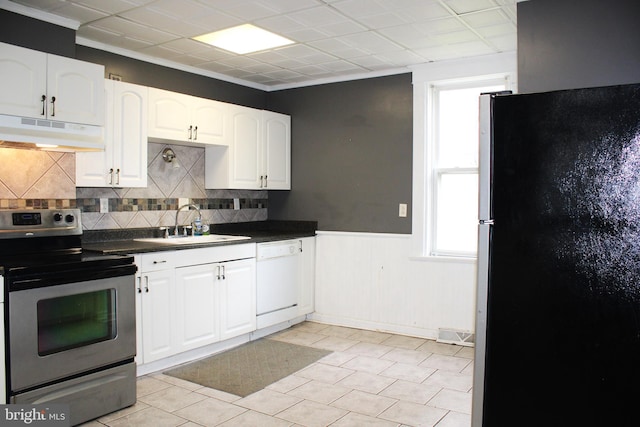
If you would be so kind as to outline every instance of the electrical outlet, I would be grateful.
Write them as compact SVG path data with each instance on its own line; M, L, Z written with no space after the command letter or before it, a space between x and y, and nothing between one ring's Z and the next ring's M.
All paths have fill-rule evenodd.
M108 213L109 211L109 209L108 198L100 198L100 213Z
M240 203L239 198L235 198L233 199L234 201L234 210L239 210L240 208Z
M189 203L189 198L179 198L178 201L178 206L180 207L185 205Z
M407 204L403 203L400 203L399 206L399 217L407 217Z

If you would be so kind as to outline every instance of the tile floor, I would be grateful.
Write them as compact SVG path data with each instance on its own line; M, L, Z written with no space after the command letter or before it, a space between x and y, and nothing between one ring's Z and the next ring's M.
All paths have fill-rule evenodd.
M82 427L119 426L152 427L173 426L236 426L240 427L301 426L315 427L374 426L411 426L470 427L473 348L439 343L424 339L309 322L305 322L269 337L287 342L332 350L332 354L260 391L243 398L157 373L138 378L137 405L87 423Z

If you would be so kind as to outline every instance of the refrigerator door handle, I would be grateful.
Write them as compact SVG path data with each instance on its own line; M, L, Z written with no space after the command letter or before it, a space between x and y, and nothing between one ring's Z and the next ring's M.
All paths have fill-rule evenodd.
M493 218L492 207L492 194L491 190L492 182L492 147L493 143L492 126L492 111L493 96L489 94L482 94L479 100L479 150L478 154L479 176L479 193L478 218L481 220L487 220Z

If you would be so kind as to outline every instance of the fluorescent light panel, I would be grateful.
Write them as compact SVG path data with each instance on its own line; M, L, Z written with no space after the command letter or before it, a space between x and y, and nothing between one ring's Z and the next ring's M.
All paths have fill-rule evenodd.
M245 54L295 43L293 41L249 24L244 24L238 26L215 32L194 37L193 39L199 41L239 54Z

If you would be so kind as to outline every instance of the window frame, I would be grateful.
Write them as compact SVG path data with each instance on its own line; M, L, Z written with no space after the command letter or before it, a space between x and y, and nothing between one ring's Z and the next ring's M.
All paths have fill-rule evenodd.
M475 263L476 256L452 256L448 254L431 254L430 240L433 227L431 222L433 217L432 189L433 179L430 171L432 156L429 143L433 129L433 118L432 85L460 84L503 79L507 84L507 89L515 92L517 85L517 57L515 52L502 53L458 60L435 62L412 67L413 79L413 116L414 120L413 145L413 195L412 212L411 259L426 261Z

